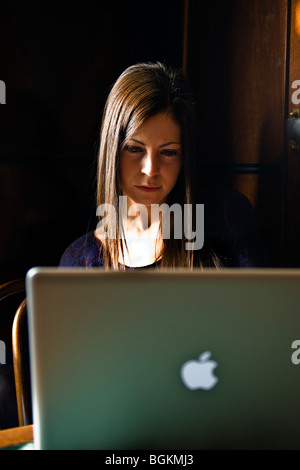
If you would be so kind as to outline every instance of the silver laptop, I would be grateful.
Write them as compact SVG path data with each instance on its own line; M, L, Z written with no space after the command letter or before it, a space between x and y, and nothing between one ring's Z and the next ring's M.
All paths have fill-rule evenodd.
M300 270L251 270L157 271L107 272L101 269L33 268L27 273L28 316L29 325L35 446L44 449L229 449L300 449Z

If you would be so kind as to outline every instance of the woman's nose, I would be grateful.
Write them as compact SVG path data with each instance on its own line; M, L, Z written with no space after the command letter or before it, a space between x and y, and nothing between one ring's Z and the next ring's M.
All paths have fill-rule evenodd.
M156 176L159 172L159 164L158 159L156 153L148 152L145 156L142 161L142 166L141 171L148 176Z

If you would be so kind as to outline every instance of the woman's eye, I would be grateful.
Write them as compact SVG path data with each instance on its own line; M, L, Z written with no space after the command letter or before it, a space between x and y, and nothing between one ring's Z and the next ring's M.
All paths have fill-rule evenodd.
M162 154L167 156L168 157L177 156L177 150L172 150L166 149L162 151Z
M124 149L130 153L137 153L142 151L142 149L141 148L137 146L127 145Z

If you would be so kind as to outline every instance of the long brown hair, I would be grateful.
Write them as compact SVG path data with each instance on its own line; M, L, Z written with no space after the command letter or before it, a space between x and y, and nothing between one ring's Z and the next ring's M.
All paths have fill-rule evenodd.
M124 142L129 139L148 118L162 112L166 112L170 114L180 127L181 132L183 163L181 171L175 186L168 197L168 204L179 203L183 210L184 204L193 204L194 196L194 189L195 163L200 154L199 150L198 129L194 104L187 81L182 72L166 66L160 63L139 63L128 68L122 73L113 86L106 101L101 128L98 166L97 206L106 203L115 207L117 219L119 212L119 197L121 193L119 182L119 162L120 150ZM184 267L201 266L208 261L203 261L202 253L185 249L185 239L175 239L171 236L170 240L163 240L163 247L161 265L167 267ZM123 252L123 247L118 230L120 220L117 220L117 228L116 239L106 238L102 243L104 250L105 266L119 269L119 251Z

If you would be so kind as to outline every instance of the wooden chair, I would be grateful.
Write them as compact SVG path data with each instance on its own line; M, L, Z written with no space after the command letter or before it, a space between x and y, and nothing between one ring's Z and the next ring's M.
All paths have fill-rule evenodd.
M25 292L25 280L23 279L18 279L6 283L1 285L0 286L0 301L9 296L15 294Z
M29 374L24 363L23 343L26 330L26 299L24 299L16 311L13 322L12 333L13 364L15 381L16 395L18 416L19 426L23 426L31 424L30 398L29 389ZM25 279L18 279L6 283L0 286L0 301L9 296L25 292Z
M18 414L19 426L25 426L31 424L30 399L30 382L29 371L25 364L24 355L24 339L26 328L27 311L26 302L26 297L19 306L16 312L13 323L12 335L13 362L15 382Z

